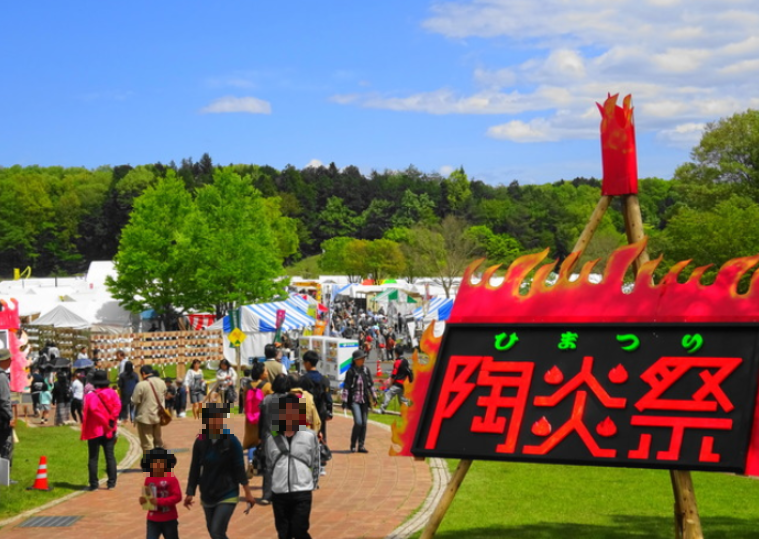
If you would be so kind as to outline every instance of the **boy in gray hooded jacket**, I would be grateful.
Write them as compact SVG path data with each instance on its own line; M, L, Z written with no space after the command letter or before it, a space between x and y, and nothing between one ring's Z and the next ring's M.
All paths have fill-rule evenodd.
M306 427L305 403L292 394L288 394L279 399L279 417L272 421L272 435L267 438L264 448L268 467L272 472L272 501L275 523L279 539L309 539L310 516L312 501L312 491L317 488L320 471L320 461L318 437Z

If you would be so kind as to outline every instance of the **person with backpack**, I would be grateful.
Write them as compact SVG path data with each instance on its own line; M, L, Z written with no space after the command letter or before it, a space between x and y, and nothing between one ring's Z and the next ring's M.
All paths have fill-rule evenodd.
M261 441L260 447L265 446L267 440L271 435L273 430L278 430L280 403L285 396L290 393L290 379L284 374L278 374L271 383L271 387L272 393L265 397L260 406L259 429L259 434ZM259 503L263 505L270 505L272 498L272 481L271 468L265 464L265 459L263 459L264 465L262 492L262 497ZM259 460L259 451L257 449L256 456L256 460ZM261 450L262 455L265 452Z
M242 445L244 450L248 451L249 470L251 469L256 450L260 442L260 435L259 426L261 414L261 404L266 396L272 393L271 385L268 381L266 371L262 363L255 362L250 370L250 376L251 380L249 388L245 393L245 403L244 407L245 421L243 441Z
M316 351L310 350L303 354L303 361L306 372L304 376L309 378L313 386L312 394L317 411L321 420L321 431L322 443L327 444L327 421L331 420L333 416L332 408L333 404L329 379L321 374L317 369L320 358Z
M396 347L395 352L396 358L390 378L390 386L386 392L384 401L379 411L383 414L386 412L387 407L396 395L402 403L410 406L412 402L404 397L404 384L407 379L412 383L414 379L413 373L408 361L404 356L401 347Z

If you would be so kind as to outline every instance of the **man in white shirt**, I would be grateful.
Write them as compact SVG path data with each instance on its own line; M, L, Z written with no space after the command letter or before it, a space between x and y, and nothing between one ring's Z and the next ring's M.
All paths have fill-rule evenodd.
M71 385L72 392L71 411L71 415L74 420L81 423L83 419L84 382L83 381L84 376L83 371L77 371L75 374L74 379Z

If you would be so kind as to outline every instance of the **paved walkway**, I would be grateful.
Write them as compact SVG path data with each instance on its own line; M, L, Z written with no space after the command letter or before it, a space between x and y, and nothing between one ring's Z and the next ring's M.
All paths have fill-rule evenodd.
M327 466L327 475L321 478L319 490L315 492L311 521L311 535L316 539L383 539L406 520L424 501L433 483L428 465L410 458L388 457L389 432L376 425L369 425L367 443L370 454L350 454L348 450L352 421L343 417L341 411L329 425L329 439L334 458ZM136 463L132 469L120 475L117 488L111 491L103 490L82 494L34 516L83 516L73 526L66 528L17 528L20 521L0 531L1 538L46 539L53 535L57 539L132 539L145 536L145 513L137 502L144 479ZM245 537L276 538L271 506L256 505L247 517L241 503L232 519L229 534L232 539ZM175 470L184 490L188 472L191 446L200 426L199 422L188 418L175 420L164 432L168 448L178 451L178 465ZM180 536L186 538L207 538L202 509L196 505L190 512L179 505ZM231 418L232 431L241 435L243 429L241 416ZM255 477L252 484L254 494L260 497L261 477Z

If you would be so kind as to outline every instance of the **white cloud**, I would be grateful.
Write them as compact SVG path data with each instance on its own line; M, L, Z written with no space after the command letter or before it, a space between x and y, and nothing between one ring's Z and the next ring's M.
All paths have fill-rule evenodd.
M324 167L324 163L317 159L313 159L308 162L304 168L315 168Z
M444 177L448 177L455 169L456 168L450 165L442 165L438 170L439 174Z
M759 2L752 0L591 0L444 0L433 3L430 17L421 24L429 31L455 40L484 39L493 41L498 47L518 49L525 60L511 65L477 66L471 76L478 89L467 93L457 88L423 88L404 94L382 91L333 96L335 103L360 107L432 114L502 115L485 133L492 138L523 142L598 137L599 115L592 103L603 100L608 92L634 95L638 131L656 133L661 140L675 144L698 140L699 125L758 105L759 97L759 38L755 30L759 25Z
M242 97L226 96L213 101L208 105L199 111L204 114L219 113L239 113L262 114L271 114L271 103L254 97Z
M698 123L687 123L678 125L671 129L664 129L657 134L657 139L674 146L687 149L693 147L700 140L706 124Z

